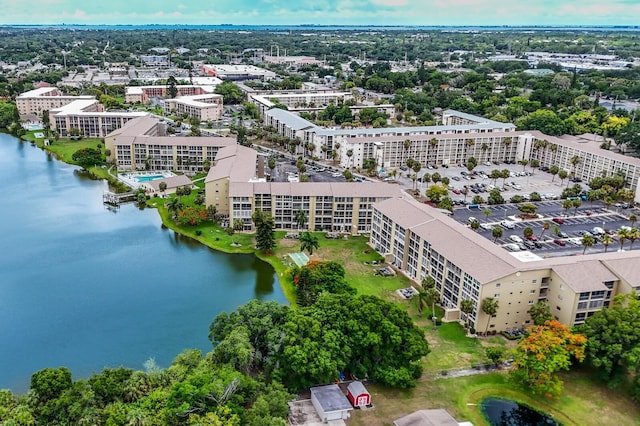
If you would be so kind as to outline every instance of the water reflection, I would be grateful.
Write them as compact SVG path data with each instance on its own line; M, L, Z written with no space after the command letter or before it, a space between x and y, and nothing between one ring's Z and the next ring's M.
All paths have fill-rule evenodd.
M526 406L510 400L494 398L487 398L481 404L482 410L492 426L541 426L558 425L560 424L551 417L534 410Z

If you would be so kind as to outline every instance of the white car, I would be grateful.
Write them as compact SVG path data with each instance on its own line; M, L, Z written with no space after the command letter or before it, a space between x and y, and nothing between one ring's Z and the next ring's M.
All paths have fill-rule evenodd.
M591 231L592 234L595 235L603 235L605 234L605 230L603 228L599 227L594 227Z
M522 243L523 241L524 240L520 237L516 235L511 235L509 238L509 240L515 243Z
M468 223L470 223L470 224L478 220L474 217L472 216L468 218Z
M515 227L515 226L514 222L509 221L505 220L501 222L500 221L501 226L502 226L507 229L514 229Z
M504 247L506 250L514 252L519 251L520 251L520 248L518 244L506 244Z

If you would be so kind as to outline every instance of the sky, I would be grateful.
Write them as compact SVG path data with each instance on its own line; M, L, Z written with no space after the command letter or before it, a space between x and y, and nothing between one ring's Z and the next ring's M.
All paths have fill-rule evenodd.
M205 24L296 25L302 24L341 25L522 25L640 25L640 0L170 0L0 0L0 24L188 24L201 25Z

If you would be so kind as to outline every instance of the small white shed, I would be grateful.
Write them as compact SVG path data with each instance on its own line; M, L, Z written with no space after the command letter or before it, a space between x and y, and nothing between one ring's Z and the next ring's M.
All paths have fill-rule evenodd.
M348 419L350 415L349 411L353 409L352 405L340 388L336 383L330 385L320 386L311 388L311 401L319 416L324 423L332 420L344 420Z

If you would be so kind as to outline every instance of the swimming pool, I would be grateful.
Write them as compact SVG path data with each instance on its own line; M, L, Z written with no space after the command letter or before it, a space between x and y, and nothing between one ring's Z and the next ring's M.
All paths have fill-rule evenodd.
M165 176L161 175L150 175L152 176L147 175L145 176L134 176L133 178L139 182L146 182L158 179L165 178Z

